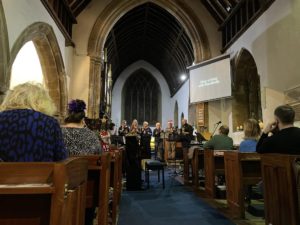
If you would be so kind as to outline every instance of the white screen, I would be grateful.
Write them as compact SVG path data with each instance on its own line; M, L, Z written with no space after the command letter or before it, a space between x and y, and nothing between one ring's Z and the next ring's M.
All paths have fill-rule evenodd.
M190 102L192 103L209 101L210 100L223 98L231 96L231 73L230 60L229 56L223 56L202 63L189 68L190 72Z

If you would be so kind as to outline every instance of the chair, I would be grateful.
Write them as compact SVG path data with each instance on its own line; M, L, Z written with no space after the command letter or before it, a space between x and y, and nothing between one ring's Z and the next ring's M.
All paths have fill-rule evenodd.
M151 187L150 186L150 170L154 171L158 171L158 182L160 182L160 171L162 171L162 175L163 189L165 189L165 185L164 170L165 164L157 160L147 160L145 164L145 177L147 184L147 188Z

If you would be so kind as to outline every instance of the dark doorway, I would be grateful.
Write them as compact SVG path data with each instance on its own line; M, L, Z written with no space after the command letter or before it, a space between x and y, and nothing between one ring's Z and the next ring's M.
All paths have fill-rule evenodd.
M244 121L250 118L253 118L257 120L261 120L262 118L261 100L260 83L260 78L258 74L257 67L254 59L250 52L246 49L242 49L238 55L235 62L233 78L233 130L235 131L237 127L243 125Z

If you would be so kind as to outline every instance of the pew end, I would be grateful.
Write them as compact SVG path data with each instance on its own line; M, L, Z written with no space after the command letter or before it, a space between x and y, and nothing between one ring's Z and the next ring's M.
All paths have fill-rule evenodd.
M33 162L31 163L20 163L6 162L0 163L0 224L11 225L19 224L34 225L61 225L65 224L69 225L73 224L80 225L84 223L84 210L86 190L87 170L87 161L83 159L70 158L62 162L52 163Z
M272 224L273 225L279 225L286 224L293 225L300 224L299 213L299 206L297 202L298 197L296 185L296 174L294 173L293 166L295 159L300 158L300 155L294 156L296 155L270 154L264 154L261 156L262 162L262 171L264 188L265 208L265 217L266 225Z

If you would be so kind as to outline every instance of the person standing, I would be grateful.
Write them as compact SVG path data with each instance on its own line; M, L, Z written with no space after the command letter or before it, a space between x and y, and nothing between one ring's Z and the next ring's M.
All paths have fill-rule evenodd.
M157 159L157 155L159 151L160 154L159 155L160 160L163 160L164 158L164 154L162 145L163 143L163 138L162 140L161 135L165 132L161 129L161 125L158 121L156 124L156 128L153 131L153 136L155 140L155 159Z
M193 132L194 128L189 124L188 124L186 119L182 119L181 138L183 147L186 148L188 148L190 144L191 140L193 140L194 136L193 137Z
M141 132L141 141L142 147L144 150L146 155L144 156L147 158L151 158L151 149L150 145L152 133L152 131L147 121L145 121L144 120L143 125Z
M175 140L175 136L176 130L173 126L173 121L169 120L171 121L168 121L167 128L165 130L165 136L167 137L166 148L168 150L168 154L167 158L170 159L174 159L175 157L175 144L176 146Z
M119 126L118 132L119 136L124 136L129 133L129 127L127 125L127 121L125 120L123 120L120 127Z

